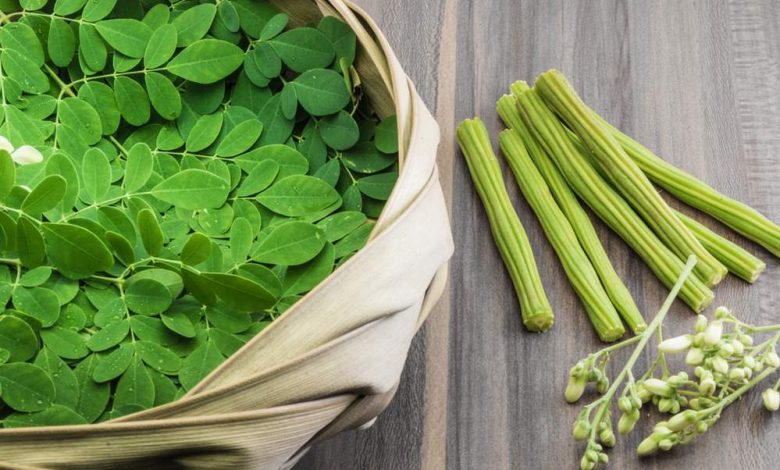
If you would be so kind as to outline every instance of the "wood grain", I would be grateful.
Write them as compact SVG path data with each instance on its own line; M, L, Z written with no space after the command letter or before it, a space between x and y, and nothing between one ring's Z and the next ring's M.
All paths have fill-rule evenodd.
M315 447L299 465L299 469L440 469L577 468L582 448L570 439L570 426L579 408L566 405L561 397L569 366L600 346L543 233L507 172L509 190L531 239L558 320L553 330L543 336L523 332L515 297L489 233L485 217L453 139L454 126L463 118L480 115L495 135L501 127L493 107L514 79L532 79L552 66L566 73L585 100L611 121L672 162L780 221L780 10L776 0L547 0L543 1L493 0L355 0L378 21L442 128L439 164L450 202L457 249L447 297L415 340L397 397L371 429L349 433ZM780 419L762 410L759 393L753 393L727 410L719 423L701 439L686 448L640 462L647 468L775 468L780 458ZM780 322L780 263L763 250L739 238L708 218L685 210L765 258L770 268L752 288L732 277L716 289L716 305L727 305L752 323ZM598 222L604 244L643 311L653 314L665 295L663 287L619 239ZM651 415L610 453L611 468L633 468L639 466L634 450L657 416ZM691 312L678 303L668 318L670 335L691 327Z

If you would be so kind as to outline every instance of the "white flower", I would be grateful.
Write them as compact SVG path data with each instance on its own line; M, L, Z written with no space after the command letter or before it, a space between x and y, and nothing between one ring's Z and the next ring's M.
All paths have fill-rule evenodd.
M712 395L716 389L716 385L715 381L711 378L706 378L700 382L699 388L699 392L704 395Z
M687 365L693 366L697 366L701 364L704 360L705 356L703 351L699 348L691 348L687 353L685 361Z
M693 337L690 335L684 335L668 339L659 344L658 349L660 352L668 354L673 353L677 353L685 351L690 348L693 342Z
M766 357L765 361L767 365L774 368L780 366L780 356L774 351L769 354Z
M31 146L25 145L13 151L12 156L13 161L20 165L27 165L32 164L39 163L43 161L43 156L40 151L35 148Z
M712 359L712 366L713 370L722 374L727 374L729 370L729 365L727 361L722 357L718 356Z
M14 149L13 145L11 143L6 137L2 136L0 136L0 150L4 150L10 153L8 154L13 153Z
M717 344L720 340L722 335L723 329L723 325L722 321L712 321L706 328L704 332L704 342L706 345L713 346Z
M674 391L672 387L668 385L665 381L658 379L654 378L650 378L643 382L644 387L653 394L658 396L667 397L672 395Z
M695 325L695 332L700 333L704 331L708 323L708 322L707 318L703 315L699 314L697 317Z
M780 394L777 390L771 389L766 389L762 394L763 401L766 408L771 411L777 411L780 407Z

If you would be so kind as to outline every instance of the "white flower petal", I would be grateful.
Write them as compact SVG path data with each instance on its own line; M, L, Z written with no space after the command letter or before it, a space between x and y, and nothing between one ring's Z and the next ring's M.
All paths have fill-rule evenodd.
M32 164L39 163L43 161L43 156L40 151L35 148L31 146L25 145L15 150L12 154L12 158L17 164L22 165L27 165Z
M0 150L4 150L8 152L8 153L12 153L14 152L14 148L10 141L5 137L4 136L0 136Z

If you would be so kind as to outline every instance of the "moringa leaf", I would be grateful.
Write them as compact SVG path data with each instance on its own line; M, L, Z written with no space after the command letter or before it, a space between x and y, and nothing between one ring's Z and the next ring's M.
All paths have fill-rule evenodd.
M144 53L144 66L148 69L154 69L162 66L168 62L173 56L177 48L178 34L176 27L170 24L165 24L154 31L151 37Z
M221 207L225 203L230 188L227 182L212 173L202 170L192 169L183 171L160 183L151 191L154 196L177 207L188 210L212 209Z
M236 46L228 42L214 39L203 39L190 45L175 57L167 66L167 70L177 76L199 84L211 84L223 79L233 73L242 63L244 59L244 52Z
M48 256L56 268L65 276L74 279L80 279L101 271L106 271L113 266L114 260L105 244L94 234L85 228L71 224L62 224L46 223L41 226L44 236Z
M177 47L186 47L203 38L211 27L217 12L217 7L213 4L202 4L186 10L172 21L172 25L176 28L178 35Z
M46 409L53 403L56 395L54 384L46 372L39 367L28 363L12 363L0 365L0 387L2 394L0 398L12 409L22 412L34 412Z
M336 72L327 69L313 68L303 73L293 81L299 102L306 111L314 116L324 116L336 113L345 107L350 102L350 95L344 83L343 77Z
M103 38L112 48L125 55L132 58L143 58L148 43L152 34L152 30L145 24L137 20L121 18L101 21L95 24L97 30Z

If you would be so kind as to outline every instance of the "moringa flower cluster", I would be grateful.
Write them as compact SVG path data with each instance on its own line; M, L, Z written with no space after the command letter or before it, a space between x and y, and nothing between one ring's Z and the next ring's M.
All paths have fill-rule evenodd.
M642 441L637 450L639 455L646 455L687 443L708 430L720 417L723 410L776 371L780 364L776 349L780 336L780 325L758 327L742 322L724 307L718 308L712 321L700 314L697 318L693 332L661 341L661 324L675 291L643 334L601 350L581 360L571 370L564 398L571 403L578 401L589 383L594 383L597 391L604 395L583 408L573 426L574 440L587 441L580 468L589 470L609 460L603 448L615 446L616 440L612 427L610 407L615 398L620 412L616 430L622 435L630 433L640 418L642 409L651 406L672 417L656 424L651 434ZM658 353L647 371L635 379L632 368L648 341L657 334L659 340ZM604 370L613 352L630 345L636 345L626 365L611 384ZM772 412L780 409L780 380L761 394L765 407ZM671 373L666 361L667 355L684 354L688 365L694 368L692 374L685 371ZM774 333L769 339L758 343L753 336L762 333Z

